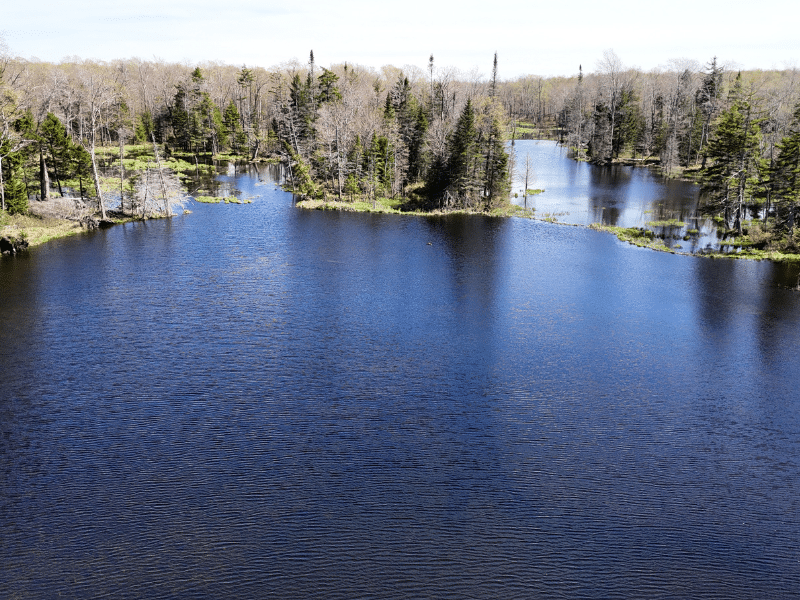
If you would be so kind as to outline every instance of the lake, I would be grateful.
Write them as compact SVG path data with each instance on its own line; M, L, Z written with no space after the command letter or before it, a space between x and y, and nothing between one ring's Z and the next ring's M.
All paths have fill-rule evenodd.
M221 173L221 185L237 188L252 205L191 205L192 214L116 227L52 242L0 265L0 598L148 598L800 598L800 294L786 288L797 283L797 267L656 253L624 244L607 233L532 220L458 216L433 218L299 210L275 183L276 168L242 167ZM527 143L554 163L539 162L536 203L554 202L558 180L545 179L553 169L576 169L573 206L538 211L567 212L576 220L605 175L590 165L571 163L555 145ZM606 198L622 220L648 217L636 194L621 180ZM666 185L641 170L619 171L662 194Z

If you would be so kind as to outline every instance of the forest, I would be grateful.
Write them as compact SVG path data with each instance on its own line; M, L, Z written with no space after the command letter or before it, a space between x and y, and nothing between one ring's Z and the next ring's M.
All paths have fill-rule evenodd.
M617 162L655 166L667 177L691 177L703 185L704 208L735 234L748 234L760 244L800 245L796 223L800 206L800 112L797 69L743 72L723 66L714 56L705 63L678 59L650 72L624 66L614 51L607 50L590 73L579 64L571 77L522 76L507 80L499 78L498 57L487 57L488 77L439 65L431 54L424 66L383 66L380 70L355 64L316 65L313 50L305 63L295 60L268 68L207 63L190 65L132 59L103 62L70 58L55 64L15 58L6 46L0 48L0 186L3 211L26 212L29 201L67 194L93 197L103 218L110 206L125 214L169 213L179 185L180 167L213 157L281 161L288 165L294 191L309 198L399 200L405 208L488 210L507 201L513 180L513 139L552 138L569 147L574 158L602 165Z

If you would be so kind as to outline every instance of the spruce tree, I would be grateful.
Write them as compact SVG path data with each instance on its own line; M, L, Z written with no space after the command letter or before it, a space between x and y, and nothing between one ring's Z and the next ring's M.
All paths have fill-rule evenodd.
M464 205L470 205L476 198L480 189L479 176L480 155L477 141L477 132L475 124L475 117L471 100L468 100L463 109L449 143L449 159L447 163L445 188L450 188Z
M794 112L792 125L788 136L784 137L778 147L778 156L772 167L770 182L780 228L784 228L793 236L800 210L800 104L798 104Z
M426 116L425 111L421 105L417 104L416 109L416 117L414 120L412 133L408 145L409 150L408 163L409 179L416 181L420 179L426 168L425 137L428 127L428 120Z
M749 99L742 90L741 75L739 75L730 94L731 107L721 114L715 134L708 146L708 157L713 163L704 170L704 182L701 190L705 197L705 207L712 212L722 213L727 229L732 225L741 235L742 231L741 221L747 198L755 193L760 182L760 176L763 165L759 152L760 136L759 121Z
M13 152L10 141L7 137L0 145L0 156L3 160L0 164L1 174L0 185L2 185L2 197L5 210L10 214L22 214L28 211L28 198L24 181L23 164L23 154L19 152Z
M186 92L182 86L178 86L170 112L170 120L174 136L174 143L183 150L189 150L191 136L190 133L190 125L189 114L186 107L187 103Z
M66 176L66 171L69 159L71 141L68 136L65 128L59 119L52 113L48 113L45 119L39 127L40 137L50 154L50 164L53 168L60 196L63 196L63 190L61 182Z
M506 151L499 120L494 118L491 123L486 165L484 190L485 196L486 208L490 209L494 203L507 200L511 188L509 164L509 157Z
M226 142L225 146L231 148L236 152L240 152L246 143L245 135L243 130L239 111L232 99L224 110L223 120Z
M717 66L717 60L715 56L707 68L707 72L700 87L695 94L695 101L699 109L699 114L702 115L700 127L700 138L698 144L698 152L702 154L702 163L701 168L706 169L707 154L703 150L708 143L711 135L711 128L712 122L718 110L719 104L718 98L722 82L722 69Z

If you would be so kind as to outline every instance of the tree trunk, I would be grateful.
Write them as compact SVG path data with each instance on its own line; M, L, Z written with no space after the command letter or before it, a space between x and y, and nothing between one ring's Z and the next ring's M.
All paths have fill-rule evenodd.
M101 188L95 153L94 139L92 139L90 154L92 165L93 177L98 199L98 204L102 219L105 220L107 219L104 201Z
M168 193L164 179L160 158L154 136L151 134L155 157L157 162L158 171L164 199L164 207L166 216L172 216Z
M5 211L5 193L4 182L2 170L2 155L0 155L0 210Z
M125 176L124 163L124 142L122 134L122 131L119 131L119 150L120 172L120 212L124 214L124 180Z
M335 135L336 150L337 172L338 195L340 202L342 199L342 172L341 155L339 137L339 130L336 126Z
M40 150L40 196L41 200L48 200L50 196L49 195L50 184L45 157L41 149Z

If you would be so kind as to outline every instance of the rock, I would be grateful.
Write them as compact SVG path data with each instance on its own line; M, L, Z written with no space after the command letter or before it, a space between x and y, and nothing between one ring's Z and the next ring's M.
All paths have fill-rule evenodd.
M81 225L85 227L89 230L94 230L100 225L97 219L90 215L88 215L79 220Z

